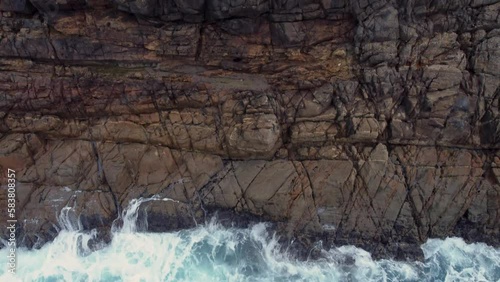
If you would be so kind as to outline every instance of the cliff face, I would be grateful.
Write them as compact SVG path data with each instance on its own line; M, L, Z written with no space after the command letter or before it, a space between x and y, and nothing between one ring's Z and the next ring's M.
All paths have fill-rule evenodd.
M57 212L67 205L76 207L85 228L106 228L131 199L156 194L179 202L148 202L150 230L163 230L189 227L215 209L255 215L278 223L280 234L306 239L321 238L329 243L356 244L380 254L406 252L430 237L454 235L498 245L500 236L500 16L500 0L397 1L393 0L205 0L101 0L4 0L0 1L0 164L2 171L12 167L17 173L19 236L27 247L42 243L56 235ZM6 221L6 204L1 204L0 221ZM0 190L0 202L6 203L6 189ZM4 171L0 177L3 189L7 184Z

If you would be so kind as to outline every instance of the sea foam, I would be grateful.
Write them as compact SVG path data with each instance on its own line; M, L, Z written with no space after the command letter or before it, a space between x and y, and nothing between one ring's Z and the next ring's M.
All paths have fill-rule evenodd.
M430 239L422 247L425 257L425 262L402 262L385 259L375 260L365 250L351 246L343 246L323 251L323 259L302 261L292 257L280 246L276 237L268 231L268 223L259 223L247 228L226 228L217 223L215 219L191 229L166 233L151 233L138 231L138 213L142 203L149 201L169 201L158 197L135 199L120 215L121 225L113 224L111 244L93 252L88 245L89 240L95 238L95 231L84 232L72 208L67 207L62 210L59 218L60 232L54 241L37 250L17 249L17 272L14 277L7 273L7 249L0 250L0 269L0 281L198 281L372 281L500 281L500 250L480 243L467 244L460 238L449 238L444 240Z

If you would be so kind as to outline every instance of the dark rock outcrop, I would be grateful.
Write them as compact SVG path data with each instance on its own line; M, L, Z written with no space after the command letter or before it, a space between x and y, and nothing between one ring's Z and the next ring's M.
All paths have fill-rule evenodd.
M9 167L17 172L17 205L20 239L29 247L50 240L57 232L57 214L65 205L75 205L85 228L107 228L131 199L158 194L178 202L147 202L151 230L183 229L203 220L209 211L220 209L276 222L278 230L285 238L296 237L305 244L321 238L327 244L357 244L379 255L418 256L414 247L430 237L458 236L500 245L500 0L426 1L362 0L351 1L313 0L192 0L188 1L4 0L0 1L0 167L3 172ZM0 202L6 203L6 178L1 172ZM0 221L6 222L6 204L0 207Z

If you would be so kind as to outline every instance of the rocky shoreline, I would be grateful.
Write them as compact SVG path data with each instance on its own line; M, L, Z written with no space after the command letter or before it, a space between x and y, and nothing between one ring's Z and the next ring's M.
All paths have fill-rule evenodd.
M225 217L241 224L255 220L273 221L284 241L295 238L307 249L321 238L325 246L344 244L359 245L378 257L421 258L419 246L429 238L455 236L500 247L500 0L428 1L357 0L353 1L311 0L202 0L184 1L4 0L0 4L0 169L17 171L18 241L29 247L38 246L57 236L57 214L64 206L74 206L85 228L107 230L132 198L156 196L172 198L177 202L150 202L147 206L151 231L176 230L193 226L217 210L224 211ZM1 173L0 202L7 202L6 177ZM6 204L0 206L0 221L7 221ZM0 230L3 239L8 231Z

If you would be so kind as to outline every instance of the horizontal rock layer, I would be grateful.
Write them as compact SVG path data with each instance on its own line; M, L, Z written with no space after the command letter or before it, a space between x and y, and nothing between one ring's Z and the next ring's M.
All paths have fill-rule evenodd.
M57 233L57 212L66 205L75 205L85 228L106 228L131 199L159 194L179 202L148 202L150 230L182 229L203 220L207 211L221 209L240 214L249 214L277 222L280 234L307 242L320 238L331 244L356 244L379 254L413 253L412 246L432 237L454 235L498 245L500 236L500 63L500 1L475 0L447 1L315 1L248 0L244 1L157 1L3 0L0 5L0 166L17 170L19 236L28 247L48 241ZM6 205L1 205L0 220L6 221ZM6 189L1 190L0 201L6 202ZM6 175L2 173L0 181L6 187Z

